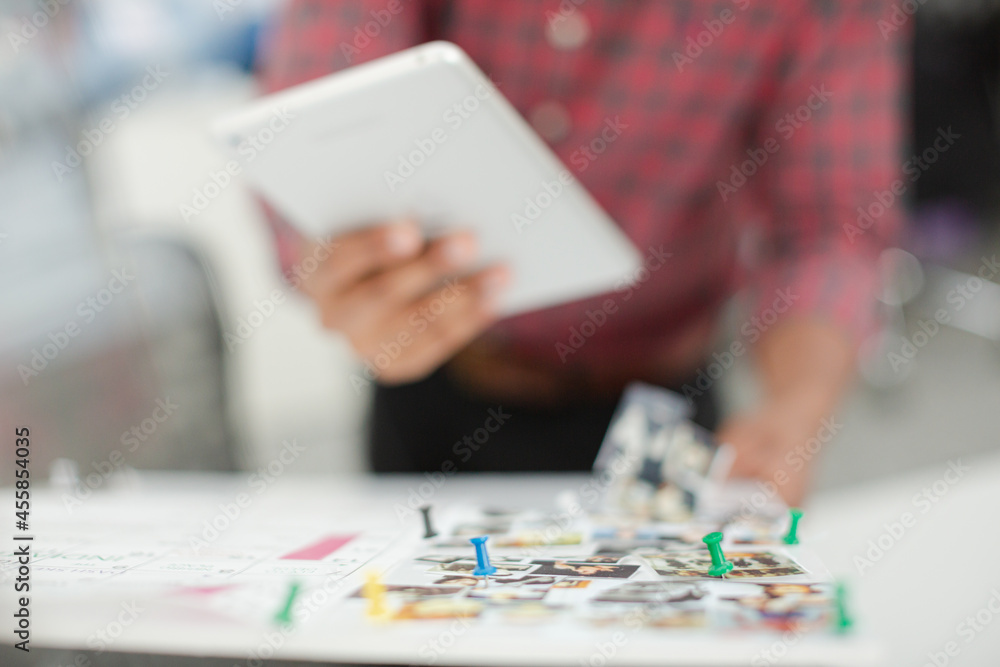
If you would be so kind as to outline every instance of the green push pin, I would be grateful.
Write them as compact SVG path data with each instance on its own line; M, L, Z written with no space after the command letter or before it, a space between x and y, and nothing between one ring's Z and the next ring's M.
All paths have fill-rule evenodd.
M292 616L291 612L295 601L298 595L301 585L297 582L292 582L289 587L287 596L284 605L277 613L274 618L275 622L281 625L290 625L292 621Z
M835 595L835 612L836 612L834 628L836 633L843 634L849 632L853 624L853 622L847 612L846 595L846 585L842 582L838 582L836 586Z
M794 545L800 543L797 534L798 523L803 515L802 509L796 508L790 508L790 524L788 532L783 538L783 542L788 545Z
M707 546L711 556L712 564L708 570L709 576L720 577L733 570L734 564L726 559L721 548L720 543L724 535L720 532L714 532L704 536L703 541Z

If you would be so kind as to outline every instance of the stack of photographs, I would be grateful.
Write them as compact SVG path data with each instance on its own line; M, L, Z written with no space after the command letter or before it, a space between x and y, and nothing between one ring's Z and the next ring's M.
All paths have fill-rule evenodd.
M731 447L716 442L711 432L692 422L690 406L682 396L662 388L641 383L634 383L627 387L612 419L594 465L594 473L600 479L608 479L604 502L608 508L658 521L683 522L696 515L703 500L711 495L728 473L734 456Z

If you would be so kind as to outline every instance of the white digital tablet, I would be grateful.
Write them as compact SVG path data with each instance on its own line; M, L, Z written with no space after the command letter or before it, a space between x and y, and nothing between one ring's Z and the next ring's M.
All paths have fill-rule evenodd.
M429 237L454 229L470 229L478 236L482 266L504 261L512 270L512 282L501 302L501 313L510 315L595 295L628 283L642 262L633 245L462 49L448 42L431 42L268 96L216 123L215 134L233 150L246 181L286 219L310 237L323 237L405 216L418 220Z

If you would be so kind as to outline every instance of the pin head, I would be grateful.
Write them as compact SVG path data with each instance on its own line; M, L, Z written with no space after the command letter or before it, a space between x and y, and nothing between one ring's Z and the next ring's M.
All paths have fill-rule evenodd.
M835 605L834 628L837 633L846 633L850 631L853 625L853 622L848 612L846 598L847 598L846 585L842 582L838 582L835 589Z
M292 622L292 609L300 590L300 584L293 581L289 587L285 602L282 607L276 614L274 619L276 623L289 626Z
M726 559L723 552L720 544L724 535L720 532L714 532L708 534L703 537L703 542L707 545L711 558L712 563L707 572L709 576L720 577L733 570L734 564Z
M366 615L369 619L376 620L383 620L387 618L389 610L386 601L385 587L378 572L371 570L365 573L365 582L363 588L363 596L368 600L368 606L366 611Z
M477 566L473 571L473 575L487 577L493 574L497 571L496 567L491 565L485 545L488 536L470 537L470 541L474 546L476 550Z
M789 528L787 534L782 539L785 544L794 545L799 543L797 532L798 523L803 515L802 509L797 508L789 508L790 522Z
M430 514L431 506L429 505L424 505L419 508L422 514L425 532L424 539L428 539L437 536L438 534L434 529L431 522Z

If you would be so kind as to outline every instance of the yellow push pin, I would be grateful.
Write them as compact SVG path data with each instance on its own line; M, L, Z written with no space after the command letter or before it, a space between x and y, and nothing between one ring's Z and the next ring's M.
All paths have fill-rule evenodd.
M386 590L377 571L372 570L366 573L366 579L363 589L363 596L368 600L368 605L366 615L369 619L376 620L385 620L388 616L389 610L386 601Z

